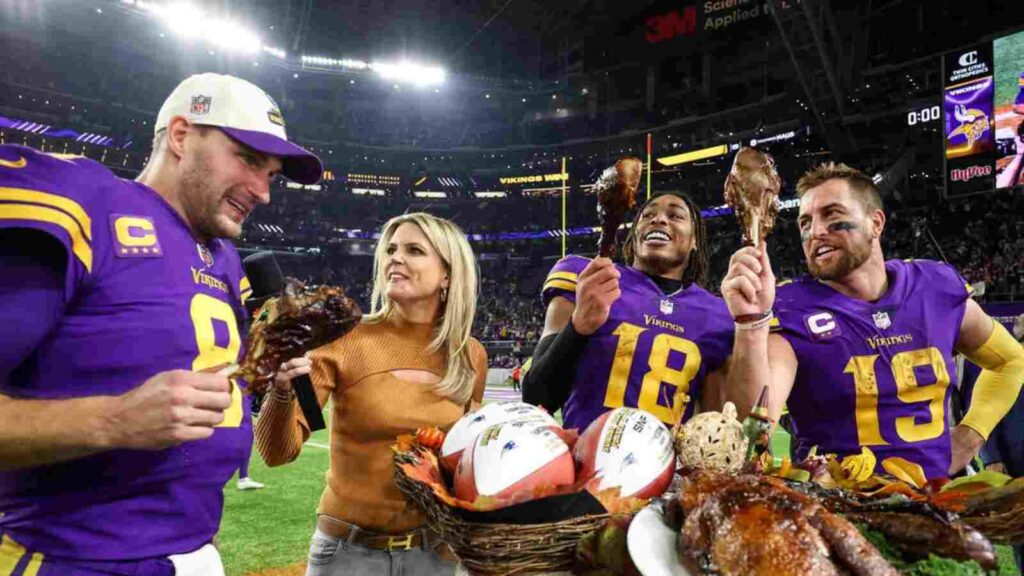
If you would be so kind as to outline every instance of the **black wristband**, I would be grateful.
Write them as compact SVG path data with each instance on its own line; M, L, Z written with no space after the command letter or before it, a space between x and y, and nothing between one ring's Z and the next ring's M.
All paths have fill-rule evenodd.
M579 361L590 338L578 333L570 320L559 333L545 336L538 344L534 352L532 366L522 381L523 401L536 405L542 405L552 413L561 408L572 392L572 383L578 367Z

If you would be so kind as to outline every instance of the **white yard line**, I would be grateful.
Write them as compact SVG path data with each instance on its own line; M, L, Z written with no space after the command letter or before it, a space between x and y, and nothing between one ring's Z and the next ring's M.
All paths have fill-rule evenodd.
M308 441L304 444L307 446L310 446L323 449L330 449L329 445L324 444L316 442Z

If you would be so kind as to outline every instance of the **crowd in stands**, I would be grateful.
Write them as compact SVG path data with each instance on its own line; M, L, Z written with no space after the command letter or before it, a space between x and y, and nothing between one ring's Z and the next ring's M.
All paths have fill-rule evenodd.
M242 247L300 254L282 261L287 273L307 281L340 284L368 311L371 288L371 236L357 254L348 249L345 230L376 231L390 216L423 209L455 221L468 233L541 232L561 227L561 195L536 196L511 188L507 198L477 199L471 186L447 191L450 197L439 201L422 200L412 195L414 180L446 174L488 189L498 189L501 175L556 174L567 156L571 186L566 208L567 227L596 226L595 199L579 186L593 182L604 168L624 155L645 156L643 130L655 129L655 158L705 145L769 136L771 131L740 136L740 131L761 123L741 115L728 116L738 129L735 137L725 123L668 122L683 112L638 111L636 107L586 113L536 117L497 98L448 111L410 108L398 96L379 99L372 92L337 95L346 105L301 92L323 89L316 81L302 89L266 79L299 134L322 139L320 153L339 178L323 183L322 190L275 188L271 205L258 207L247 223ZM904 179L886 199L889 219L883 241L887 257L947 258L971 282L985 282L986 299L1024 299L1024 201L1019 190L940 200L941 165L936 154L941 135L915 134L919 153L910 163L919 180ZM131 178L149 154L152 118L159 103L156 87L171 86L184 73L174 68L165 72L140 64L127 73L106 76L48 73L36 46L27 43L8 56L12 63L0 75L0 115L113 136L120 145L106 148L0 128L0 141L24 144L54 152L84 154ZM511 241L474 240L474 247L481 259L481 293L475 336L486 342L501 342L492 355L493 365L513 365L529 354L543 326L544 311L538 293L545 274L560 254L558 238ZM726 158L669 168L657 164L654 190L683 189L705 208L721 204L721 187L730 164ZM799 174L822 159L823 141L809 135L770 145L785 183L783 196L790 196ZM801 275L805 269L793 210L781 214L769 247L778 278ZM708 221L710 266L707 287L716 293L730 256L740 243L735 219L723 217ZM400 175L403 184L388 188L384 196L356 196L343 176L349 172ZM841 158L873 175L896 162L891 152L880 157L856 156ZM90 56L68 44L56 56L86 71ZM592 254L595 235L570 238L569 253ZM910 146L903 132L893 129L890 149ZM722 131L709 137L704 128Z
M1019 190L1007 190L953 199L923 207L889 209L882 247L887 258L915 258L946 259L972 283L984 282L986 300L1011 300L1024 298L1024 219L1024 199ZM530 354L543 329L544 311L539 294L545 276L560 254L558 239L530 241L474 244L480 258L481 288L474 335L490 348L493 367L511 367L521 364ZM307 281L340 284L368 310L371 285L370 256L350 256L330 250L321 254L291 259L282 264L289 274L303 274ZM778 279L791 278L804 274L806 269L796 224L796 210L782 211L768 243L774 270ZM710 268L706 288L717 293L731 255L740 245L739 227L731 216L707 220ZM596 235L572 239L567 252L592 255Z

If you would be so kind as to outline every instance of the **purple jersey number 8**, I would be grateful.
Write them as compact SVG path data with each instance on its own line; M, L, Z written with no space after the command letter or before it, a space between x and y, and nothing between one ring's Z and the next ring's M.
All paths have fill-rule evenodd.
M190 307L190 313L195 331L196 342L199 353L193 361L192 370L197 371L224 364L236 363L241 344L236 316L231 306L222 300L200 293L193 297ZM232 380L232 402L224 415L224 419L217 427L236 428L240 426L243 414L242 393L238 386ZM215 320L226 324L229 338L226 347L217 346L214 325Z

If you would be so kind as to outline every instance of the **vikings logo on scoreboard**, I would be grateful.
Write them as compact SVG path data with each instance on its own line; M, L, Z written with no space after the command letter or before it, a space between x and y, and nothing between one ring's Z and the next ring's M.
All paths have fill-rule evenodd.
M958 136L962 136L966 138L968 148L973 147L976 142L984 137L985 133L989 131L991 123L989 117L984 111L974 108L966 108L964 105L960 104L954 106L954 117L959 124L949 135L947 139L952 140Z

